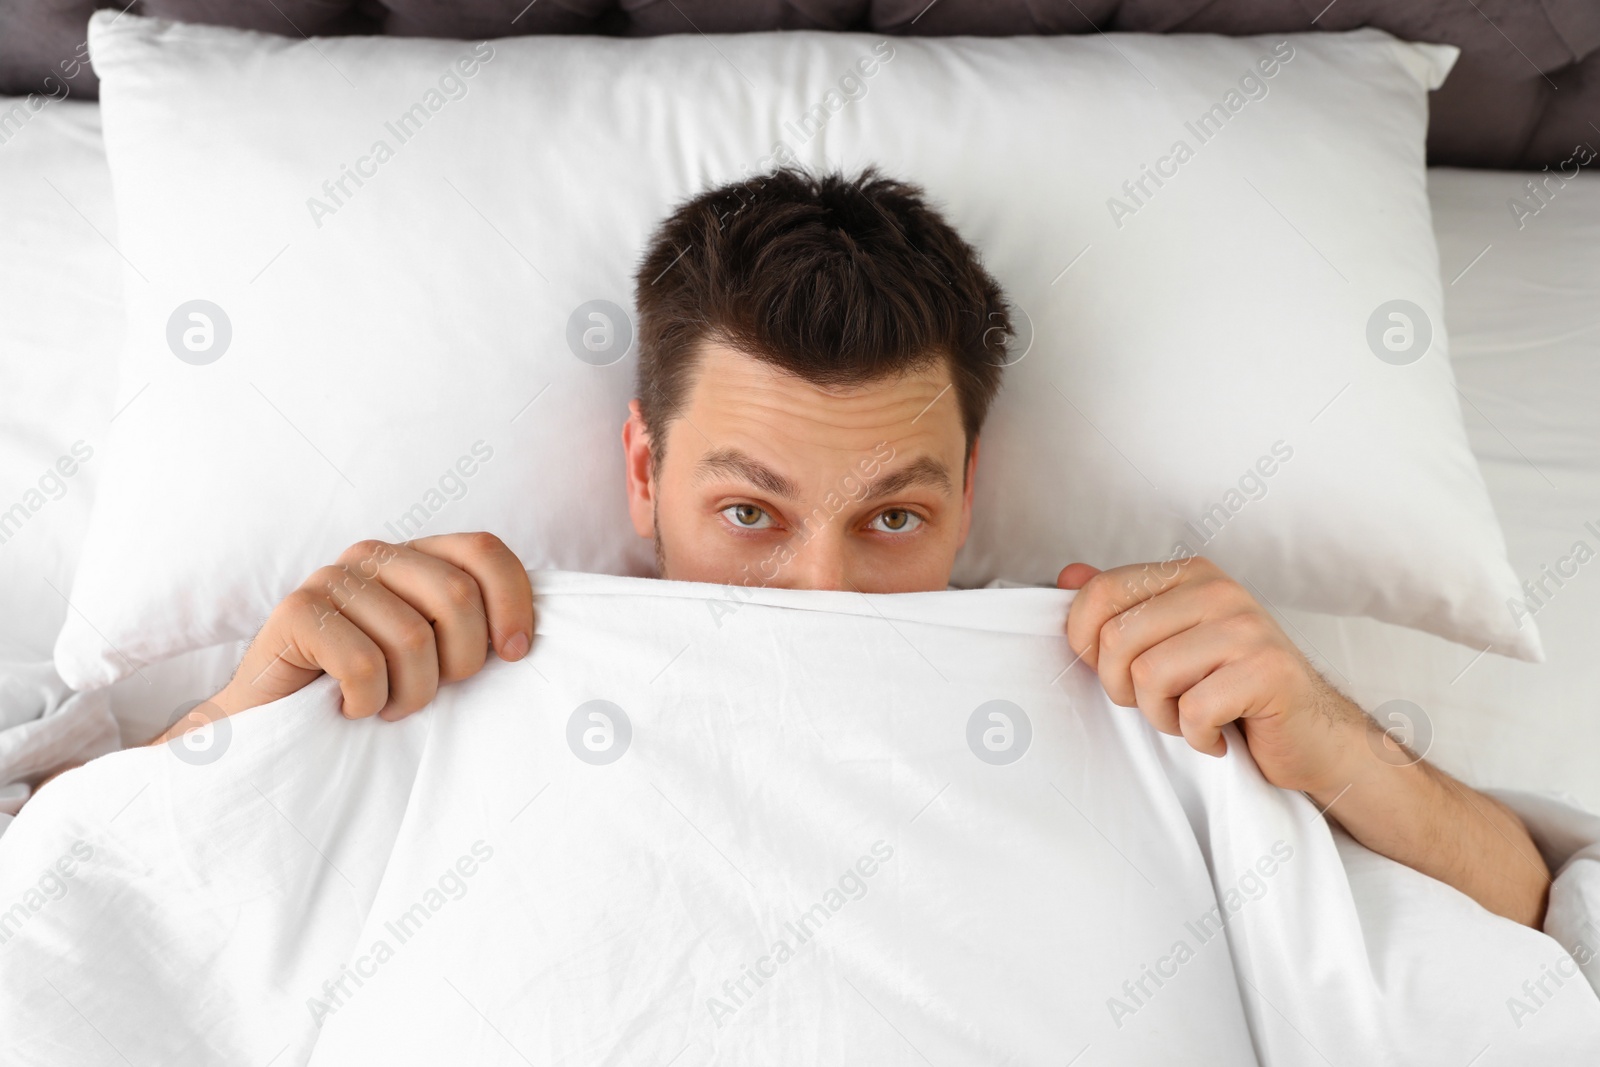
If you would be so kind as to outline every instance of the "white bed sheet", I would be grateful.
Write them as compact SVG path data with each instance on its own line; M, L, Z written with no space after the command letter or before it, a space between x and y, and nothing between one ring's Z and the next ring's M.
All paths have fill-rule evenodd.
M1267 786L1232 728L1230 755L1214 761L1109 702L1092 671L1072 662L1059 626L1073 594L1037 588L888 596L763 590L729 604L721 587L600 576L535 574L543 605L534 653L523 663L494 662L403 723L342 720L332 679L218 725L188 743L112 754L49 785L0 841L0 903L24 897L58 861L72 867L64 888L0 932L0 1060L21 1065L132 1062L327 1064L654 1062L1224 1064L1569 1062L1600 1043L1600 997L1576 974L1523 1018L1507 1010L1507 996L1563 957L1550 937L1488 913L1457 892L1362 850L1355 889L1328 824L1303 796ZM1010 701L1013 761L1001 762L974 732L999 725L981 714L994 701Z

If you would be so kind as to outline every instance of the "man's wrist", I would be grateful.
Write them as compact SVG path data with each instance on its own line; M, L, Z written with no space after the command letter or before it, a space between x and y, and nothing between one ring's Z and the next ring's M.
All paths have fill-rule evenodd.
M1353 702L1341 697L1346 714L1334 729L1336 754L1330 762L1329 770L1315 783L1302 790L1323 811L1348 792L1360 791L1373 796L1388 795L1397 787L1409 792L1435 782L1432 770L1421 755L1403 744L1394 731L1384 729L1380 723Z
M1344 704L1331 727L1330 747L1333 751L1325 772L1301 789L1321 809L1326 809L1346 792L1370 780L1375 773L1414 762L1415 758L1384 735L1376 722L1357 705L1340 695L1338 699Z

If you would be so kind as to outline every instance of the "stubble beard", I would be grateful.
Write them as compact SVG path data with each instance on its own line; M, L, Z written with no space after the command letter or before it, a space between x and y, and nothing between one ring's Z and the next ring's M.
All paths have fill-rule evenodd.
M652 501L652 532L657 579L663 579L667 578L663 541L660 533L659 510L659 505L657 501Z

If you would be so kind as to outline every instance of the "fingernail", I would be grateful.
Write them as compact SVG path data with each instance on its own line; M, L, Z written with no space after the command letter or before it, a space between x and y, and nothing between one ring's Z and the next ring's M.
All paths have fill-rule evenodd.
M529 639L525 632L517 631L505 642L505 659L514 660L521 658L527 651L529 647Z

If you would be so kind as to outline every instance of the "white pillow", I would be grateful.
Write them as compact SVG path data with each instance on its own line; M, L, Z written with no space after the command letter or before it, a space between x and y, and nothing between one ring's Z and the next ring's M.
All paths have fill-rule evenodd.
M1379 32L1245 40L1202 36L911 40L806 32L633 40L531 37L491 42L345 38L305 42L195 25L97 15L90 26L126 256L143 277L131 282L128 338L112 457L57 655L62 675L78 686L107 684L135 663L247 635L284 594L355 539L484 528L500 533L528 566L648 574L652 553L626 520L618 433L634 378L629 323L617 319L609 353L583 349L594 301L631 305L631 275L652 228L680 199L783 160L855 170L870 162L926 186L1024 311L1032 339L993 412L984 440L977 521L954 580L978 585L997 575L1045 583L1074 558L1105 566L1170 555L1182 532L1259 464L1276 472L1204 550L1276 603L1371 614L1530 658L1540 653L1533 629L1514 629L1503 605L1514 586L1499 528L1464 437L1441 326L1438 268L1422 174L1427 89L1442 80L1455 50L1402 44ZM1377 359L1365 340L1373 310L1397 298L1418 304L1435 326L1428 354L1404 367ZM1162 158L1214 104L1229 118L1139 207L1115 220L1107 201ZM211 329L214 361L196 366L183 337L203 346ZM198 299L227 318L188 319Z
M38 95L0 98L0 588L5 594L0 619L0 661L49 661L60 628L104 459L122 330L121 263L112 243L117 238L110 177L102 150L98 107Z
M0 835L32 792L30 784L52 769L84 762L117 748L120 740L106 692L75 695L59 680L51 659L89 519L106 445L122 323L120 262L112 245L115 235L110 177L101 146L98 107L38 95L0 98L0 594Z
M122 262L116 249L117 227L97 103L37 96L0 98L0 426L0 588L5 594L5 610L0 612L0 795L10 777L31 777L37 767L82 760L117 746L116 729L104 727L106 702L125 740L138 744L167 728L180 707L211 695L228 679L242 651L232 642L147 665L94 700L68 701L52 665L54 644L69 610L67 602L105 456L123 331Z
M1431 761L1475 785L1561 793L1600 814L1600 778L1594 767L1600 744L1600 519L1600 329L1596 329L1600 270L1600 175L1585 172L1548 187L1545 208L1520 223L1507 204L1533 205L1526 172L1430 170L1429 189L1446 282L1446 314L1462 393L1470 402L1467 431L1507 534L1510 560L1529 585L1518 609L1536 616L1548 660L1538 665L1495 657L1368 619L1288 611L1295 633L1326 657L1328 677L1384 719L1388 703L1414 721L1392 720Z

